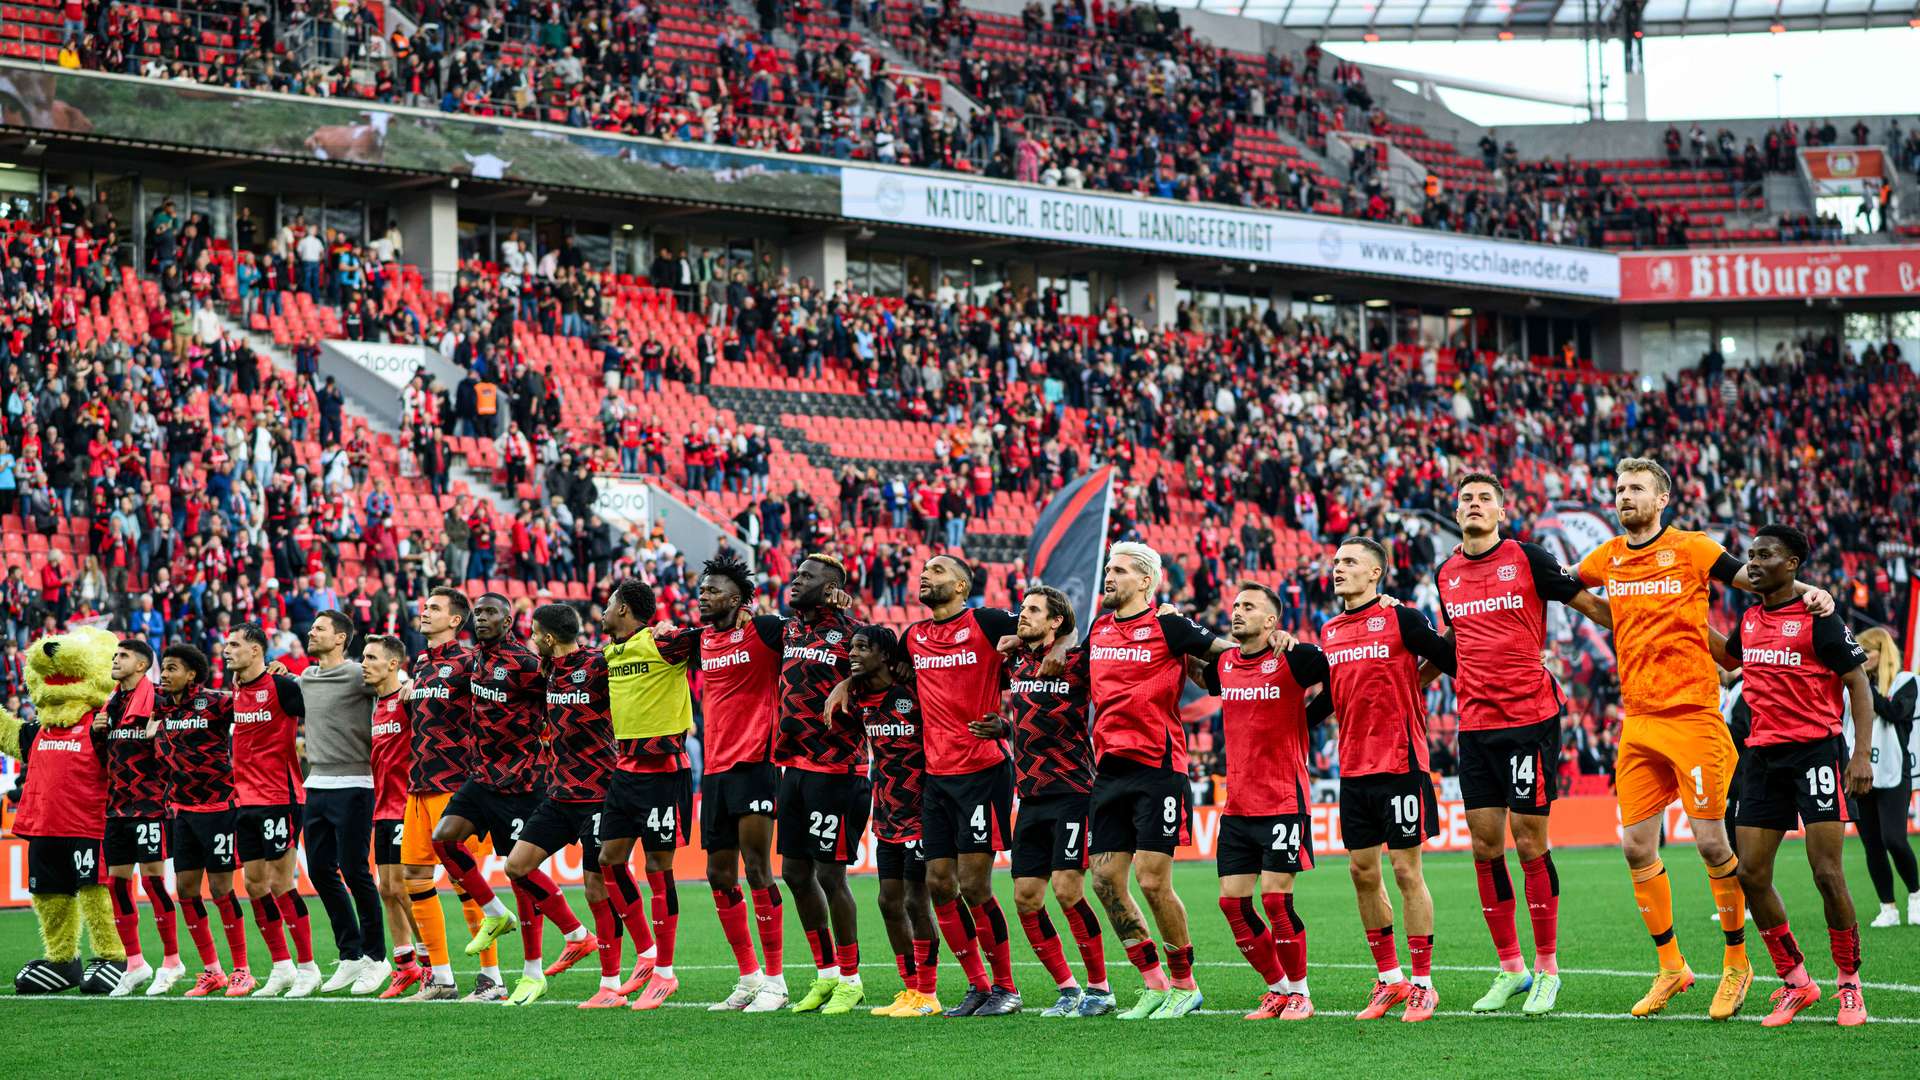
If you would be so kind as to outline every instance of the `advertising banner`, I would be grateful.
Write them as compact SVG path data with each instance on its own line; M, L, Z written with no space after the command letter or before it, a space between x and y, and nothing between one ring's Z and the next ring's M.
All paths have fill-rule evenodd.
M1920 297L1920 247L1889 247L1806 246L1773 248L1768 247L1680 252L1620 254L1620 300L1627 303L1659 303L1758 300L1797 300L1864 297Z
M598 493L594 506L595 512L603 519L616 525L622 531L629 526L637 526L643 529L650 528L653 487L645 481L609 476L595 476L595 483Z
M1618 295L1618 261L1612 253L1498 240L1337 219L965 178L943 174L848 167L842 170L840 213L851 218L1240 262L1288 265L1467 286L1484 286L1534 293L1556 293L1610 300Z

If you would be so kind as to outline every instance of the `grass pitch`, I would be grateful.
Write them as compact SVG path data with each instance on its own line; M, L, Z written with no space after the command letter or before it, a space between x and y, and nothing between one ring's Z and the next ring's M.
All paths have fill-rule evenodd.
M1353 1021L1374 976L1342 858L1330 857L1300 879L1296 905L1309 927L1311 988L1320 1014L1306 1023L1243 1022L1261 989L1214 904L1217 884L1209 864L1181 864L1176 879L1193 927L1205 1012L1171 1023L1039 1019L1054 992L1022 936L1013 943L1017 977L1030 1014L1003 1019L898 1021L868 1017L711 1014L704 1009L729 991L736 973L702 882L682 883L677 969L683 989L660 1013L583 1012L571 1007L593 992L597 967L591 958L553 981L546 1001L530 1008L333 998L296 1001L41 998L0 1002L0 1051L27 1075L142 1076L271 1074L386 1077L428 1074L553 1077L622 1075L802 1075L967 1076L1388 1075L1567 1076L1607 1070L1621 1076L1911 1075L1920 1064L1920 926L1863 931L1865 994L1875 1022L1860 1030L1838 1029L1830 998L1783 1031L1759 1027L1776 981L1756 931L1748 934L1757 977L1744 1015L1725 1025L1705 1019L1722 952L1703 871L1687 846L1666 852L1675 887L1679 939L1702 981L1659 1018L1637 1022L1625 1014L1649 982L1654 962L1619 853L1605 849L1557 852L1562 884L1559 960L1565 980L1556 1016L1525 1020L1517 998L1506 1014L1476 1016L1468 1011L1490 979L1493 958L1468 856L1430 855L1427 875L1437 906L1435 977L1442 1013L1425 1025ZM1777 879L1814 977L1831 995L1833 974L1819 902L1798 843L1781 849ZM863 973L870 1004L887 1002L899 987L868 877L860 880ZM9 970L38 953L32 915L0 912L0 962ZM811 978L810 956L788 902L787 978L797 997ZM1877 911L1857 846L1850 845L1848 871L1863 924ZM1123 1004L1140 984L1108 931L1108 969ZM322 906L311 901L317 952L324 968L334 957ZM457 970L464 990L476 968L458 952L464 926L450 905ZM957 966L942 955L942 998L957 1001L963 984ZM502 969L518 971L519 941L502 940ZM995 876L1016 935L1010 880ZM159 946L143 910L149 957ZM546 956L558 955L558 937L549 930ZM1523 902L1520 934L1531 958Z

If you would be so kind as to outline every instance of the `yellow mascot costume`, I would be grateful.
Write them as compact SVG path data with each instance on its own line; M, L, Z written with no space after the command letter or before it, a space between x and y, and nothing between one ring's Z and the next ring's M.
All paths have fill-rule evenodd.
M24 762L28 774L12 831L28 841L29 887L42 938L44 955L27 963L15 977L16 994L45 994L78 987L85 993L107 994L118 982L127 958L115 930L108 892L103 844L107 785L104 738L94 733L90 722L115 689L110 667L119 639L103 629L85 628L36 640L25 654L25 677L35 719L29 724L0 708L0 752ZM96 958L83 969L79 949L83 922Z

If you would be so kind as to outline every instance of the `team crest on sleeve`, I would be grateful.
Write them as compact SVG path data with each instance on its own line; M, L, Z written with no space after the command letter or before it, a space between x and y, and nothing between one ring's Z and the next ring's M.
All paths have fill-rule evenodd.
M1783 623L1782 628L1782 632L1784 636L1789 637L1797 636L1801 629L1801 623L1798 621L1788 621Z
M1378 632L1384 630L1386 626L1386 620L1384 616L1376 616L1369 618L1367 625L1369 632Z
M1498 568L1497 574L1498 580L1505 582L1509 582L1517 579L1517 566L1509 564Z
M1674 565L1677 560L1677 553L1671 549L1663 549L1656 554L1656 564L1662 567L1669 567Z

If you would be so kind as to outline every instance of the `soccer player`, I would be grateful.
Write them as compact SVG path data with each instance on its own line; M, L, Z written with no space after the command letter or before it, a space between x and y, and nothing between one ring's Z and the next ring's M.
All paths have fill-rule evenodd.
M1499 1011L1517 994L1527 993L1522 1013L1538 1016L1552 1010L1561 984L1556 958L1559 887L1548 838L1565 698L1541 660L1546 644L1546 604L1560 602L1604 626L1612 625L1607 603L1592 594L1542 547L1501 538L1505 491L1496 477L1475 471L1460 478L1455 514L1463 542L1435 571L1442 615L1455 646L1458 669L1454 684L1459 714L1459 781L1472 842L1482 911L1495 946L1499 969L1490 988L1472 1007L1477 1012ZM1535 948L1533 974L1523 963L1515 921L1515 896L1506 859L1506 837L1510 829L1520 859Z
M1647 993L1631 1008L1632 1016L1655 1015L1696 982L1674 936L1671 887L1659 854L1666 806L1680 799L1691 824L1696 849L1706 866L1725 941L1722 977L1708 1012L1714 1020L1728 1020L1742 1008L1753 977L1744 939L1745 903L1724 818L1736 756L1729 732L1718 712L1719 685L1706 621L1712 581L1751 591L1744 565L1705 534L1669 528L1661 520L1670 500L1671 481L1665 469L1649 458L1624 458L1616 464L1615 505L1625 535L1612 537L1584 558L1576 572L1584 586L1605 586L1611 614L1625 718L1617 748L1615 778L1625 855L1642 919L1656 947L1660 969ZM1831 596L1797 583L1815 616L1832 613Z
M1761 605L1746 611L1725 642L1721 661L1742 668L1752 727L1746 739L1749 755L1735 803L1742 888L1783 985L1772 996L1774 1008L1762 1026L1782 1027L1822 997L1794 937L1782 899L1773 886L1774 862L1783 834L1804 823L1806 855L1824 905L1832 958L1837 968L1838 1023L1857 1027L1868 1020L1859 978L1861 955L1859 928L1842 867L1849 795L1864 794L1872 785L1873 696L1866 672L1867 654L1837 615L1814 616L1796 589L1796 574L1811 552L1807 538L1796 529L1772 523L1758 530L1748 549L1747 577L1760 592ZM1842 687L1851 706L1855 748L1849 756L1841 733Z
M374 695L369 752L374 787L372 807L373 858L377 884L392 945L391 979L383 990L377 985L363 989L365 974L351 986L356 996L380 989L381 999L393 999L430 978L426 955L418 949L419 930L414 919L402 861L412 736L404 678L409 659L402 641L390 635L377 635L366 638L360 663L362 680ZM386 965L370 968L377 978Z
M295 845L301 826L303 793L296 741L305 710L298 680L266 671L266 631L256 622L235 626L225 639L222 656L233 688L232 746L238 854L257 924L273 962L268 978L253 995L307 997L321 986L321 975L313 957L310 922L304 900L295 887L297 860Z
M328 916L340 959L335 971L319 990L327 994L346 988L367 995L386 983L391 972L385 956L380 895L369 868L373 836L375 781L371 759L371 719L375 696L363 676L360 663L347 658L346 650L356 630L350 616L331 608L317 613L307 636L308 665L298 676L305 707L304 750L308 765L304 832L308 874Z
M833 1007L835 1014L849 1012L865 999L858 973L857 907L846 881L846 866L855 860L871 808L871 783L865 775L866 753L864 731L852 718L832 716L825 707L829 695L849 672L851 637L858 625L830 600L847 582L845 567L830 555L814 554L799 563L788 586L788 604L795 614L783 629L779 730L775 740L775 762L785 767L778 795L778 850L783 860L782 873L815 959L816 979L790 1010L803 1013Z
M699 631L655 631L647 625L655 616L656 598L649 584L632 578L617 585L602 614L602 628L610 639L603 649L608 676L610 719L618 753L606 792L599 863L617 911L633 937L640 956L633 974L618 990L623 995L639 992L633 1010L658 1010L680 986L673 968L679 916L673 860L690 827L692 779L684 742L693 725L688 667L698 652ZM651 899L652 924L649 928L628 862L637 840L642 848Z
M1430 976L1434 925L1434 904L1424 879L1421 844L1436 832L1438 809L1428 762L1428 723L1423 694L1422 659L1449 676L1456 669L1455 648L1412 606L1382 604L1379 588L1387 562L1386 549L1370 537L1349 537L1337 548L1333 565L1333 588L1345 609L1323 627L1328 692L1316 698L1308 710L1312 723L1332 714L1339 721L1339 819L1360 915L1380 975L1358 1019L1377 1019L1404 1002L1403 1022L1429 1020L1439 1000ZM1411 976L1402 975L1393 933L1393 912L1381 875L1381 849L1385 847L1406 912Z
M873 814L871 823L876 844L875 860L879 879L879 907L904 987L889 1004L871 1010L874 1016L922 1018L940 1012L934 963L934 922L926 886L926 865L921 850L921 811L926 772L921 715L913 684L896 681L895 664L907 660L892 629L868 625L855 631L850 648L851 675L849 709L864 730L872 755Z
M1206 659L1233 646L1180 615L1157 613L1152 602L1161 580L1161 556L1145 544L1121 542L1111 546L1104 573L1100 615L1088 633L1090 694L1094 710L1092 737L1096 771L1090 802L1094 884L1115 931L1146 985L1137 1003L1118 1017L1125 1020L1181 1018L1201 1006L1203 997L1193 978L1193 953L1186 911L1170 880L1173 854L1191 835L1191 799L1185 731L1178 712L1186 658ZM1129 868L1147 900L1168 951L1164 970L1128 885Z
M783 970L783 913L780 892L770 872L780 774L772 762L785 619L777 615L753 615L749 606L755 591L746 564L731 549L724 548L703 566L697 599L702 623L701 649L704 768L701 781L700 839L707 854L707 877L723 932L736 958L739 978L729 997L710 1007L714 1011L771 1012L787 1006L788 996ZM743 867L765 963L756 956L740 882Z
M1292 895L1296 875L1313 867L1306 691L1330 678L1326 658L1318 648L1302 644L1277 652L1272 639L1280 621L1280 599L1269 587L1250 581L1242 582L1231 604L1230 629L1238 649L1217 655L1199 671L1202 684L1221 700L1228 796L1219 827L1216 861L1221 884L1220 906L1240 949L1269 989L1246 1019L1306 1020L1315 1013L1307 981L1307 929L1295 910ZM1257 890L1272 931L1261 919L1253 898Z
M1064 670L1050 675L1048 661L1058 643L1074 639L1075 617L1070 600L1058 589L1035 585L1023 595L1016 630L1018 647L1006 661L1009 678L1005 716L989 715L969 725L978 738L1010 739L1021 809L1011 838L1016 907L1029 943L1056 984L1060 994L1042 1017L1092 1017L1113 1012L1114 1000L1107 978L1099 921L1084 896L1084 877L1088 859L1088 801L1094 777L1087 725L1088 681L1086 649L1074 648L1063 657ZM1069 923L1087 971L1084 991L1074 978L1045 905L1049 888Z
M581 621L577 610L565 604L544 604L533 611L530 641L546 670L546 715L552 758L545 794L509 854L504 872L522 890L550 854L577 843L581 846L585 892L597 931L569 944L565 953L537 980L530 972L516 987L512 1004L530 1004L545 994L545 978L561 973L589 949L600 952L601 974L598 990L581 1008L613 1008L628 1004L618 992L621 982L618 925L598 863L603 805L615 755L608 703L607 664L600 651L580 648Z
M170 852L181 909L203 970L186 996L198 998L220 993L237 997L251 993L256 985L248 967L246 929L239 901L233 891L233 876L237 866L232 758L233 698L230 693L206 688L212 667L204 654L191 644L172 644L163 651L160 669L161 692L155 708L158 719L157 748L166 770ZM210 882L213 901L220 912L233 966L230 975L222 969L211 933L202 894L202 882Z
M433 834L449 802L469 773L468 729L472 714L473 654L458 638L470 615L470 601L460 589L436 586L419 606L416 624L429 646L414 661L407 699L411 741L407 799L402 833L401 860L413 916L431 973L420 985L412 1000L445 1001L459 998L451 965L444 913L434 881L440 861L433 845ZM495 946L490 944L477 954L482 965L468 1002L498 1002L506 997ZM479 905L454 882L470 934L477 934L484 916ZM472 836L464 846L476 859L491 850L491 841Z
M433 848L448 873L483 910L482 924L465 948L467 956L476 954L505 934L520 930L524 963L522 979L510 1003L526 1003L544 991L545 969L542 952L544 919L552 919L571 947L590 936L549 877L536 868L512 885L520 916L506 910L463 842L481 831L491 836L497 848L512 846L541 800L535 790L545 775L546 756L542 744L546 728L545 683L537 656L512 637L513 613L506 596L486 592L471 607L475 645L471 653L470 774L446 806L433 833Z
M124 997L150 982L149 997L164 994L186 973L179 957L175 906L164 885L167 778L155 742L155 688L150 676L156 657L144 639L132 638L122 642L113 655L111 674L117 687L94 720L95 735L105 740L108 789L105 848L116 929L127 954L127 969L108 996ZM157 971L142 955L132 882L137 867L164 950L163 961Z

